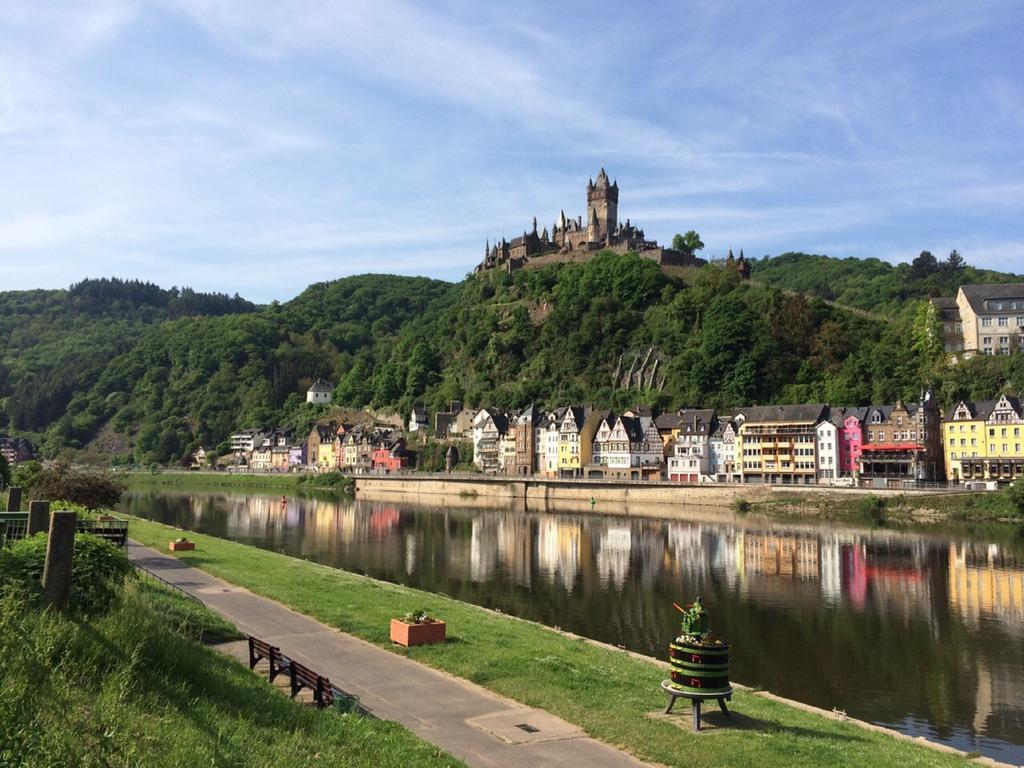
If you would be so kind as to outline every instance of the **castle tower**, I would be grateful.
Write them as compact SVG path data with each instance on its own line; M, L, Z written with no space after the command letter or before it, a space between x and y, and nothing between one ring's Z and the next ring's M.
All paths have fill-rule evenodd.
M602 166L595 182L588 182L587 191L587 208L596 212L597 224L596 236L591 236L590 240L604 242L616 230L618 222L617 215L618 191L617 182L610 182Z

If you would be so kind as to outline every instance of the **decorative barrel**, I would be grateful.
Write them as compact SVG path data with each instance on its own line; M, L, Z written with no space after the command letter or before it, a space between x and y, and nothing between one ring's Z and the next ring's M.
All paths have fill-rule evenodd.
M724 694L731 691L728 675L729 667L729 645L723 642L707 644L677 640L669 645L672 687L685 693L702 694Z

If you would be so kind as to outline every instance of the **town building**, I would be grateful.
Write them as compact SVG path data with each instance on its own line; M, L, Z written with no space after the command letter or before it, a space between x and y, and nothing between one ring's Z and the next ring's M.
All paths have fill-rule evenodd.
M946 351L967 358L980 354L1007 354L1024 349L1024 283L1005 284L961 285L954 299L944 298L932 299L933 306L937 307L942 325Z
M840 453L839 444L840 428L834 419L842 420L842 409L832 409L826 406L825 416L818 424L816 428L817 447L816 458L817 471L816 476L819 483L828 483L840 476Z
M952 482L979 480L986 480L986 460L987 456L986 423L996 401L976 402L960 401L946 414L943 425L943 437L946 479Z
M426 409L420 405L416 405L412 409L408 423L408 431L411 433L419 431L427 428L429 424L429 419Z
M1019 398L1003 395L997 400L978 402L960 401L947 413L943 427L943 438L946 466L946 477L950 482L989 481L1010 482L1024 476L1024 415Z
M30 441L23 437L18 437L0 436L0 455L3 455L9 465L12 466L16 464L34 459L36 455L35 450Z
M481 471L487 473L497 473L502 465L501 450L501 439L508 431L508 422L506 416L496 411L492 413L486 409L481 409L477 415L473 431L474 459L474 465ZM514 441L513 443L513 457L514 455Z
M317 404L330 403L332 396L333 386L319 378L318 378L307 391L306 396L306 403Z
M236 454L250 454L256 446L262 444L269 434L269 430L257 429L249 429L240 431L232 434L229 438L232 452Z
M680 422L674 426L673 431L675 435L666 463L667 478L671 481L694 483L710 480L713 473L710 440L716 426L715 412L711 409L680 411ZM659 428L659 433L664 437L663 430Z
M588 439L584 439L583 428L589 414L582 406L570 406L565 409L559 428L558 477L582 477L582 467L590 462L593 445L593 432Z
M944 480L942 436L940 418L933 397L929 391L918 405L914 403L876 406L869 407L864 422L859 472L861 482L880 487L901 487L904 483L931 482Z
M859 473L863 439L863 422L867 412L867 408L846 408L842 410L841 425L838 437L840 477L854 477Z
M619 188L616 181L611 181L602 167L596 179L589 179L586 190L586 223L581 215L575 219L567 218L563 210L554 222L550 231L545 227L539 233L537 218L533 219L532 229L509 241L503 237L493 245L487 242L483 261L474 269L477 273L496 268L503 268L510 272L526 265L530 259L549 255L579 262L581 256L602 250L624 253L631 251L665 265L702 266L707 262L690 254L662 247L655 241L647 239L643 231L630 223L628 219L624 225L618 221Z
M737 436L736 427L731 415L727 416L716 416L717 426L708 439L708 443L711 459L711 473L716 482L738 482L742 480L741 468L736 459L736 448Z
M741 474L743 483L810 484L816 481L816 448L817 426L824 417L827 406L820 404L803 405L757 406L739 409L736 420L741 421L738 430L737 455L742 458Z
M532 475L537 467L536 462L536 429L542 418L541 412L531 403L512 422L509 432L514 444L514 453L511 464L506 467L508 474L519 476L527 476Z
M602 417L593 441L593 454L591 464L585 465L587 477L641 480L639 479L660 479L663 465L663 446L653 419L649 416L616 415L609 412Z

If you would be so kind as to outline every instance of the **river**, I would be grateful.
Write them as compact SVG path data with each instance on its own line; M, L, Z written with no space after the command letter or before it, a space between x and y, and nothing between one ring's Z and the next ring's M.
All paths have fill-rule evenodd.
M1024 764L1024 534L1019 530L993 529L972 533L921 533L774 521L696 511L689 520L443 508L379 502L289 497L283 504L280 495L135 490L126 495L121 511L472 602L660 658L678 629L679 616L671 605L700 595L710 612L714 630L733 644L732 679L794 699L1012 763ZM652 710L661 701L652 691Z

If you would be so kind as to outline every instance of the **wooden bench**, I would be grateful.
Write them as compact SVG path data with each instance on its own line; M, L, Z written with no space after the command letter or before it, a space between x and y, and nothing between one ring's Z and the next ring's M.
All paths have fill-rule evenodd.
M313 692L314 701L318 708L324 708L332 705L334 700L334 688L329 679L319 674L292 659L289 664L292 699L303 687L307 688Z
M279 648L249 635L248 639L249 661L250 670L252 670L260 660L265 659L269 662L269 680L272 682L278 674L290 667L290 662L284 657Z

